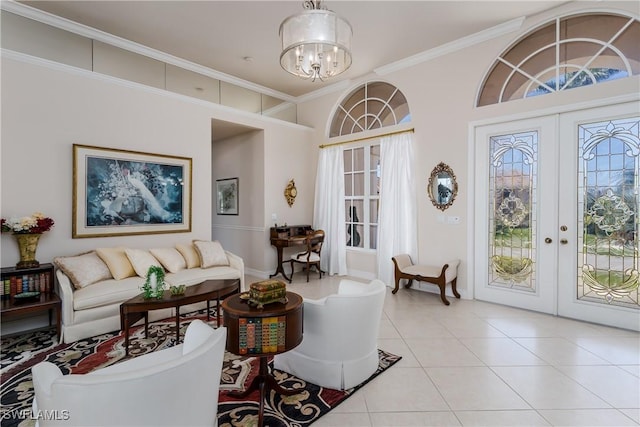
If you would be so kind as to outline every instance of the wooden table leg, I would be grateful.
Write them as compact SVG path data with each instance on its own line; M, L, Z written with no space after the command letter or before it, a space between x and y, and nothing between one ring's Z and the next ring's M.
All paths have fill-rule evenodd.
M282 274L287 281L291 282L291 280L286 274L283 267L283 248L279 246L275 249L277 249L277 268L275 272L269 276L271 278L277 276L279 273Z
M176 309L176 343L177 345L180 341L180 321L179 306L177 306Z
M216 328L219 328L220 326L220 311L221 307L220 302L220 296L218 291L217 295L216 304L217 302L216 309L216 319L217 323Z
M58 342L60 342L61 336L61 304L60 304L55 307L56 312L56 327Z
M145 327L145 338L148 338L148 312L146 312L144 313Z
M207 321L210 321L210 300L207 299Z
M293 389L285 389L279 385L273 376L269 373L267 361L268 356L259 356L260 362L259 374L254 378L248 387L243 392L230 392L229 395L238 398L243 398L250 394L253 391L257 389L260 391L260 400L258 426L259 427L263 426L264 403L270 388L282 395L289 396L300 393L303 390Z
M129 352L129 324L128 315L126 312L124 315L124 325L125 345L125 355L128 356Z

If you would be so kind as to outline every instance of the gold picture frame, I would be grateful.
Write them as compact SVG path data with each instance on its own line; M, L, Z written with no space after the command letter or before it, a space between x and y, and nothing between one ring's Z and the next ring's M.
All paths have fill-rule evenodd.
M192 219L192 158L73 144L73 175L72 238L82 238L167 233L190 232Z

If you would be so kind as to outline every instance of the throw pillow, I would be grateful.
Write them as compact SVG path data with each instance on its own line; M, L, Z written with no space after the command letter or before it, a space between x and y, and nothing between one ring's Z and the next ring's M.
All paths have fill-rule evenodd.
M125 249L125 253L131 264L136 274L141 277L146 278L149 267L153 266L162 267L158 260L152 256L150 252L146 250L134 249L130 249Z
M200 266L200 260L197 252L195 248L192 244L176 244L176 248L184 258L188 269L195 268Z
M87 286L103 280L111 279L112 275L108 267L98 256L94 250L88 253L80 254L75 256L61 257L54 258L53 262L64 274L68 276L76 289L80 289Z
M177 249L173 248L156 248L154 249L150 249L150 253L159 261L166 270L172 273L175 273L186 268L187 267L186 262L184 258Z
M206 268L217 266L228 266L229 262L222 246L218 241L202 241L194 240L194 245L199 256L201 267Z
M97 255L106 263L114 279L119 280L136 275L134 268L126 255L124 247L117 247L115 248L100 248L96 249Z

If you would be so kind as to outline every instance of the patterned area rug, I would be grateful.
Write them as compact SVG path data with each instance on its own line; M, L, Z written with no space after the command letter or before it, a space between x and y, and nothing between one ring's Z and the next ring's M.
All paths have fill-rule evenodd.
M30 368L42 361L48 361L59 366L63 373L83 374L127 359L175 345L175 322L171 320L153 322L149 327L149 338L145 340L143 326L131 329L129 356L125 358L124 337L118 332L105 334L68 344L54 344L54 333L49 331L30 333L1 339L1 427L27 427L35 424L30 411L34 394ZM286 388L299 388L301 392L292 396L283 396L271 391L265 403L264 424L272 427L283 426L307 426L342 402L362 386L398 361L401 357L379 350L379 368L370 379L355 388L344 391L323 388L278 370L272 371L280 385ZM257 390L242 399L231 397L228 392L242 391L259 372L259 359L239 356L226 352L221 380L218 413L218 425L222 427L257 425L258 418L259 394ZM206 321L206 314L200 312L182 316L181 327L181 336L191 320L200 318ZM210 324L215 325L215 319Z

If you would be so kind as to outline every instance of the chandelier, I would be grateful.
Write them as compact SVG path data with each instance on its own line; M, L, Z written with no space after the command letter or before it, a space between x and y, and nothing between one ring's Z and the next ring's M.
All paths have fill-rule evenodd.
M304 11L285 19L280 26L279 32L282 44L282 52L280 56L280 64L287 72L305 79L322 80L335 76L347 70L352 65L351 48L352 28L346 20L338 16L334 12L320 6L321 0L314 1L303 1Z

